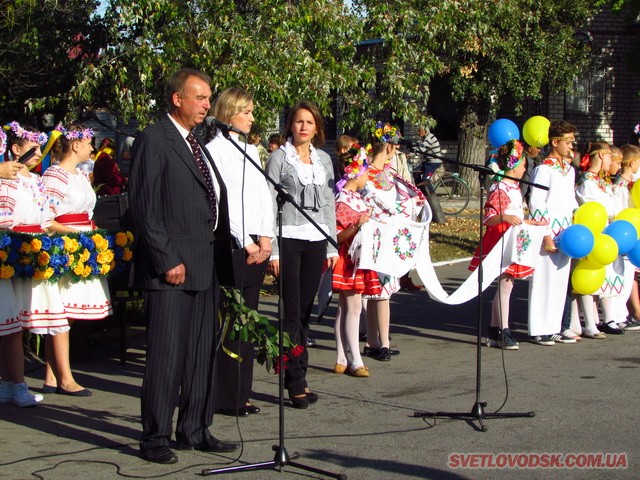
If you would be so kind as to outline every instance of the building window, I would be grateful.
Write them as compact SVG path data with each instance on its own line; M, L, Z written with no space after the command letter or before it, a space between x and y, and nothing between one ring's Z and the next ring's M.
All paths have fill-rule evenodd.
M572 90L566 93L566 109L585 114L598 114L605 113L608 102L608 81L609 77L607 69L602 68L590 72L584 76L575 80Z

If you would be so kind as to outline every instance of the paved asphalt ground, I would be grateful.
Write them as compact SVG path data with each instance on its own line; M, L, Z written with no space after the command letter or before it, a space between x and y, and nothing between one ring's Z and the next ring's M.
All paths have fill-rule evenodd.
M486 412L493 412L505 403L502 412L535 412L535 418L484 419L488 431L479 431L478 422L461 419L414 418L414 411L437 411L470 412L476 400L476 300L460 306L446 306L431 301L425 292L401 292L392 299L392 346L402 351L388 363L367 360L372 375L367 380L331 373L335 360L331 320L336 309L334 300L323 323L312 326L319 345L310 352L309 384L320 396L319 402L305 411L285 407L285 447L289 454L299 451L301 463L345 475L350 479L387 479L636 478L640 477L638 413L640 408L640 331L599 341L586 339L575 345L538 346L526 341L526 282L519 282L512 296L512 326L521 343L519 352L482 348L480 400L487 403ZM118 362L117 335L98 335L90 345L84 362L73 362L78 381L95 391L93 397L80 399L48 394L40 406L28 410L0 404L0 479L92 479L145 478L180 479L200 477L201 470L273 461L272 446L278 443L277 377L256 365L254 403L262 408L261 414L239 419L215 415L212 431L221 439L243 442L243 449L232 455L214 455L197 452L178 452L179 463L165 467L140 460L137 447L140 431L139 392L144 366L144 334L139 326L131 330L127 365ZM625 469L567 468L544 469L480 468L482 457L475 457L475 468L450 468L469 459L456 454L497 454L495 462L506 462L508 453L515 462L534 462L547 458L527 454L552 454L553 461L582 462L587 457L575 454L616 453L609 461L626 463ZM287 465L281 472L271 469L226 473L223 478L252 479L311 479L330 478ZM445 286L452 289L467 276L466 263L438 267L438 275ZM34 391L40 391L44 369L33 365L27 379ZM263 309L273 316L277 297L262 297ZM493 287L484 294L484 319L488 321Z

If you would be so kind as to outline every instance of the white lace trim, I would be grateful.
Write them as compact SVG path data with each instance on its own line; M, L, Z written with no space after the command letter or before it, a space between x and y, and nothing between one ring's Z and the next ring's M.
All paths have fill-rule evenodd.
M311 164L304 164L297 153L295 148L291 142L292 138L289 138L285 144L280 147L286 154L285 161L294 167L299 180L302 185L310 185L308 184L323 185L326 183L326 173L318 154L314 146L310 144L310 154Z

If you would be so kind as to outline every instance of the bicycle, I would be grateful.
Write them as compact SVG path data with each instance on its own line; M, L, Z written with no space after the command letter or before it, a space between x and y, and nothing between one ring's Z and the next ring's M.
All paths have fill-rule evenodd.
M466 209L470 201L471 194L469 185L464 181L458 173L452 172L446 172L440 173L437 169L430 178L434 190L440 202L444 214L453 216L458 215Z

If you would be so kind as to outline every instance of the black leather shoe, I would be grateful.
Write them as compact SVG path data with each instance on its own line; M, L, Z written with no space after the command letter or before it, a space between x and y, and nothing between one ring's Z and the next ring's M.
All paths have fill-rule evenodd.
M309 392L305 392L308 400L309 402L309 404L313 404L317 402L318 400L318 396L317 394L310 391Z
M245 408L242 408L238 409L224 409L220 410L220 413L227 416L238 417L245 417L249 415L249 411Z
M58 388L57 386L56 393L58 394L71 396L82 397L87 397L92 395L92 392L86 388L78 391L68 391L63 388L59 386Z
M305 397L291 397L290 400L291 402L293 407L297 409L304 409L308 408L310 402L307 396L303 396Z
M617 327L617 325L613 322L609 322L609 323L598 325L598 329L606 334L616 335L623 334L626 332L622 329Z
M375 357L379 354L380 350L379 349L375 349L368 346L365 346L363 351L363 355L371 357Z
M246 405L245 404L244 410L248 412L250 414L256 414L260 412L261 410L260 408L254 405L250 404Z
M389 351L390 355L399 355L400 353L400 351L396 349L390 349L389 347Z
M177 463L178 459L174 452L170 448L166 446L158 446L147 449L141 448L140 450L142 458L148 461L161 464L172 464Z
M178 442L178 449L181 450L193 450L193 449L205 452L217 453L221 453L230 452L236 450L241 445L237 443L224 442L213 437L209 437L199 444L197 445L192 445L184 443Z
M373 357L377 360L382 361L390 361L391 357L390 351L388 348L384 347L380 349L379 354L375 357Z

